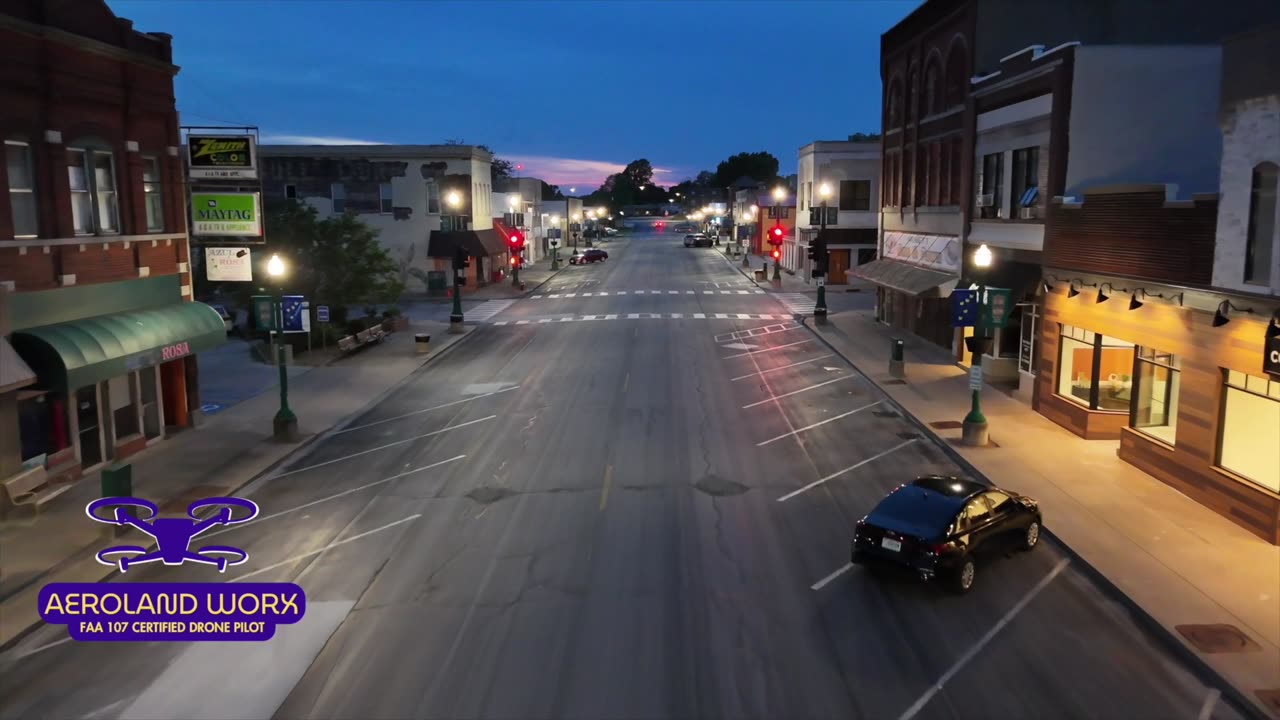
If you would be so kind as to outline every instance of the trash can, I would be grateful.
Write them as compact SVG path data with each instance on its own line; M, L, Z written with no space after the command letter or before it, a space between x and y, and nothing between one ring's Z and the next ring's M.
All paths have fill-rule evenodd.
M895 337L891 342L891 357L889 365L889 370L891 377L902 379L905 373L904 362L904 340Z
M132 487L131 464L125 463L115 463L101 471L101 489L102 497L132 497Z
M754 273L755 280L760 281L764 281L766 278L766 270L755 270Z
M429 334L419 333L415 335L415 341L416 353L421 354L428 352L430 338Z

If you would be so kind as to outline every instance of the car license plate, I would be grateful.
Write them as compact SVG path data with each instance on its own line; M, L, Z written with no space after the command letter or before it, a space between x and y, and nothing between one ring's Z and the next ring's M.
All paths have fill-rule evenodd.
M888 538L883 538L881 542L882 547L894 552L900 552L902 545L901 541Z

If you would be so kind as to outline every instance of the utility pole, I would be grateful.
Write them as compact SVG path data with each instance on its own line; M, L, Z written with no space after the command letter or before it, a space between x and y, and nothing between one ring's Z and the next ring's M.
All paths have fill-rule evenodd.
M817 299L814 311L815 320L819 321L824 320L828 312L825 287L828 267L828 252L825 234L827 218L828 199L830 194L830 186L825 182L820 185L819 191L821 199L820 214L820 230L811 252L815 267L814 277L818 280Z

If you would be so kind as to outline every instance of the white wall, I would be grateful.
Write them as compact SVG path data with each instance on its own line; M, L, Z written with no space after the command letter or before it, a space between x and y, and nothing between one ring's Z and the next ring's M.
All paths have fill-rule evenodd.
M1225 113L1222 126L1223 146L1220 181L1220 194L1213 275L1213 284L1218 287L1280 295L1280 205L1277 209L1276 231L1272 238L1272 266L1269 287L1244 283L1245 248L1251 199L1252 169L1261 162L1269 161L1280 165L1280 96L1273 95L1240 102L1232 112Z
M868 180L870 184L870 203L868 211L838 211L837 227L862 228L877 228L879 219L880 152L877 143L822 143L803 147L798 162L797 212L797 226L801 228L812 227L809 222L809 209L821 205L819 187L823 181L831 186L832 194L827 205L838 207L840 180ZM846 146L850 149L824 152L822 145ZM798 203L802 198L804 202L803 210Z
M1175 184L1179 189L1179 199L1189 199L1192 194L1217 190L1221 150L1220 132L1217 119L1221 61L1221 46L1082 46L1076 48L1069 133L1071 139L1065 193L1069 196L1080 196L1083 189L1096 186L1142 183Z

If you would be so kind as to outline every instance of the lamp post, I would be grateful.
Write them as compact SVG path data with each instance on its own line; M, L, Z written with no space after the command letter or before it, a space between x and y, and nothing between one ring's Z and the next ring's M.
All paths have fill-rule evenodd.
M780 186L776 186L772 194L775 202L774 206L775 210L775 218L780 224L781 214L781 203L786 199L787 193L785 189ZM779 257L774 257L773 280L777 281L781 281L780 268L780 257L781 243L776 247L779 251Z
M511 264L512 270L512 287L519 287L519 271L522 260L522 247L516 246L511 248L513 261ZM517 210L521 201L521 196L517 195L508 196L508 203L511 210L512 227L518 232L523 232L520 227L517 221Z
M576 253L578 249L578 240L579 232L576 230L571 230L573 246L572 245L574 253ZM571 216L572 225L577 226L581 218L579 214L575 213Z
M453 306L450 318L450 327L449 332L453 334L459 334L463 332L463 325L464 319L460 296L465 276L465 266L460 267L459 255L455 254ZM462 203L462 196L454 189L446 195L446 203L455 213Z
M589 229L584 228L584 242L587 249L592 247L591 233ZM596 218L594 209L588 209L586 212L586 216L590 224L594 224Z
M277 361L279 376L280 406L273 419L273 435L276 440L287 442L295 442L298 436L297 417L290 408L288 402L288 380L285 343L283 341L284 315L283 306L283 289L273 301L273 326L278 336L277 353ZM268 275L278 284L286 272L285 264L278 254L273 254L267 265Z
M971 398L971 409L964 419L962 426L962 439L964 444L972 446L985 446L989 443L988 423L981 409L980 399L982 383L982 372L981 365L982 357L988 350L989 340L986 336L986 320L984 312L986 305L985 270L991 266L993 259L992 252L984 242L974 253L973 262L975 270L978 315L975 321L974 336L965 340L972 355L972 365L970 378Z
M744 224L754 224L758 210L758 206L753 203L750 207L750 216L744 220ZM750 246L744 243L743 254L743 268L750 268ZM753 237L755 232L755 228L751 227L748 234Z
M815 260L821 271L819 278L817 293L817 298L814 311L815 318L825 317L828 311L825 291L827 264L827 250L824 236L826 224L828 200L832 191L828 183L822 182L819 188L819 193L821 201L820 228L819 234L815 241L818 246L819 253L815 253Z
M550 241L552 255L551 270L559 270L558 252L559 238L552 237ZM560 224L560 220L558 215L551 215L551 223L558 231Z

